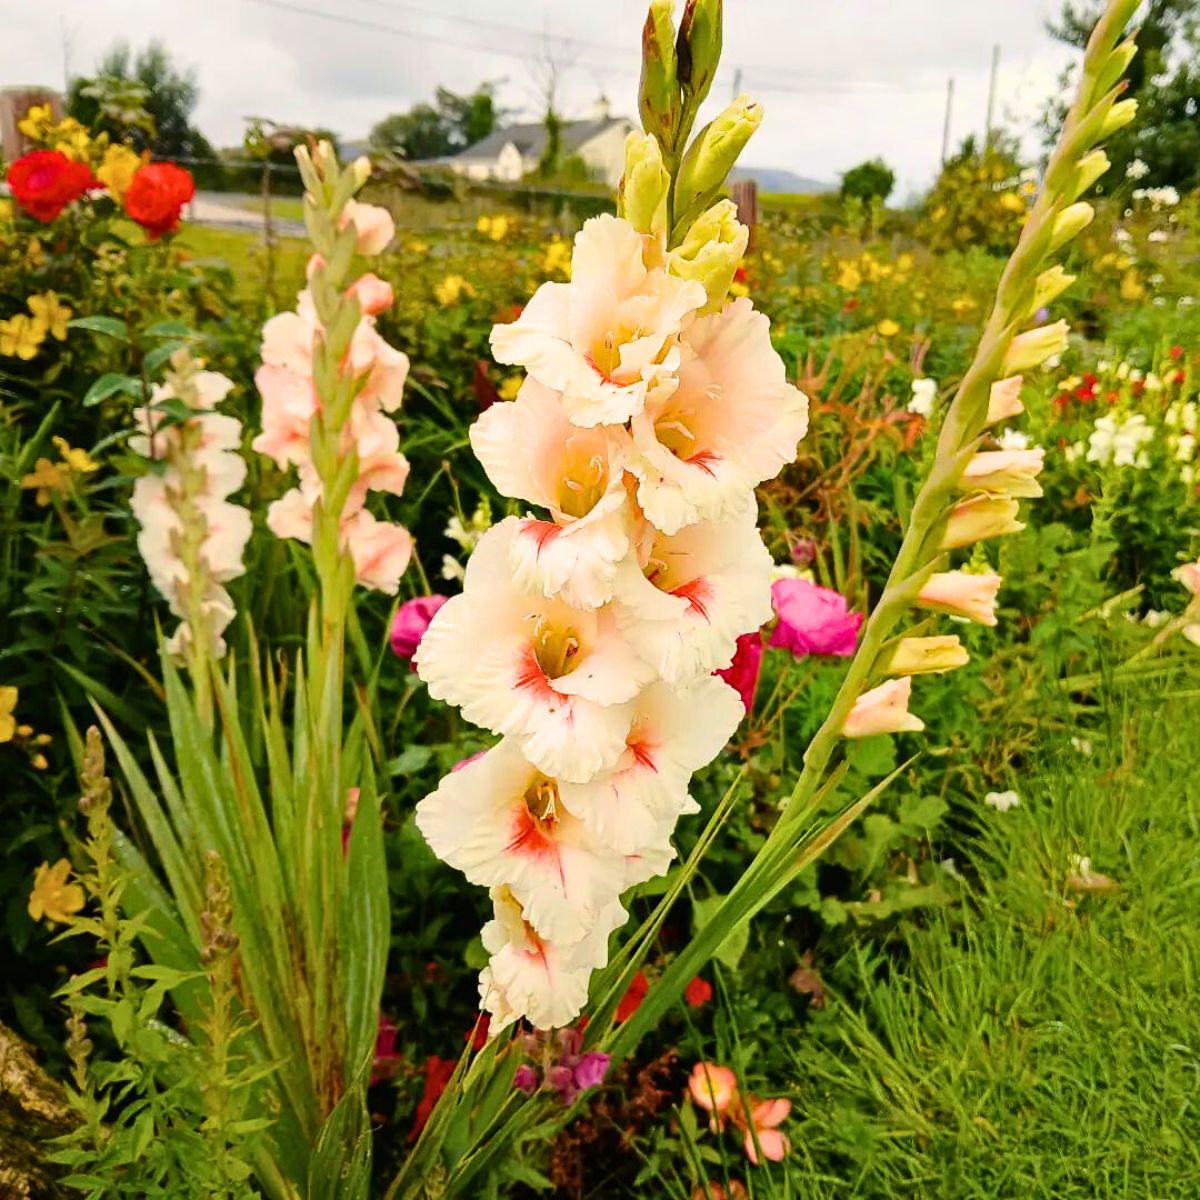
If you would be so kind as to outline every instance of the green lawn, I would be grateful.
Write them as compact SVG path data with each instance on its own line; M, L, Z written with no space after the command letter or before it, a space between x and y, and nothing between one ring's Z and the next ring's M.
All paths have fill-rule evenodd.
M904 931L901 956L887 964L854 952L830 975L851 1004L835 998L793 1045L798 1086L791 1179L796 1197L1001 1197L1182 1199L1200 1194L1200 788L1200 700L1193 680L1108 701L1105 736L1088 733L1094 753L1085 756L1065 738L1019 785L1020 806L1004 814L981 806L974 862L958 864L968 880L968 899ZM1079 878L1076 854L1090 858L1092 878Z
M257 233L213 228L194 224L186 224L175 242L195 259L216 259L228 264L235 277L238 297L244 300L255 300L260 298L267 283L267 262L261 236ZM275 253L274 292L277 302L290 304L296 293L304 286L305 266L310 250L308 243L301 239L284 238L279 240Z

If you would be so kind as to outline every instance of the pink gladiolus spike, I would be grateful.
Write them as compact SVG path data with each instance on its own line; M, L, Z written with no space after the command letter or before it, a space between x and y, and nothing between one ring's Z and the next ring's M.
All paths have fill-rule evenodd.
M924 729L924 722L908 711L913 679L907 677L891 680L861 695L843 725L843 737L858 738L887 733L918 732Z

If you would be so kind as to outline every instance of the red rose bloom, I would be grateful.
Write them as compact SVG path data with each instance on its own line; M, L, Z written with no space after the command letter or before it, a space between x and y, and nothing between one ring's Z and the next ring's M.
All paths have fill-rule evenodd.
M72 160L58 150L37 150L16 159L10 167L7 178L12 194L20 206L38 221L48 224L56 219L67 206L90 189L98 185L88 165Z
M195 193L195 185L191 173L172 162L147 163L136 171L125 197L125 210L128 216L145 229L151 239L155 240L164 234L174 232L178 227L183 206L191 200Z
M692 979L685 989L684 996L686 1002L689 1006L694 1008L702 1006L711 1000L713 995L712 985L701 977L697 976Z

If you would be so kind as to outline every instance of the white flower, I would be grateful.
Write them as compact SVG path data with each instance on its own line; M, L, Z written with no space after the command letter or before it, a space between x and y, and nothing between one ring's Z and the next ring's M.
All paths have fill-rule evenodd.
M933 410L937 395L938 387L937 381L930 378L913 379L911 386L912 397L907 406L907 411L926 418L930 416Z
M1119 423L1114 415L1108 414L1097 419L1088 440L1087 460L1101 465L1130 466L1141 468L1149 465L1149 459L1140 448L1147 442L1153 439L1154 433L1143 414L1134 414Z
M1147 234L1147 241L1156 244L1161 244L1167 242L1170 236L1166 230L1153 230Z
M1128 165L1125 173L1127 178L1133 180L1140 180L1149 174L1150 167L1141 159L1134 159Z
M633 647L661 678L678 686L731 664L738 635L760 628L773 615L770 594L771 559L756 529L757 507L751 502L736 517L719 523L701 522L670 536L654 530L639 560L626 559L618 573L614 591L618 624Z
M1160 610L1148 610L1142 618L1142 624L1151 629L1155 629L1160 627L1167 623L1171 618L1170 612Z
M538 382L562 394L567 419L582 426L625 422L642 411L649 385L660 378L672 383L681 357L675 342L685 318L706 304L706 292L698 281L684 281L657 267L648 269L643 262L643 239L628 221L605 214L587 221L574 242L571 283L546 283L540 286L515 322L493 328L490 342L497 362L524 367Z
M1017 793L1011 789L1003 792L988 792L984 798L984 803L1003 813L1011 810L1020 804L1020 799Z
M996 436L997 443L1001 450L1011 451L1028 449L1031 440L1025 432L1009 427L999 432Z
M1077 752L1086 757L1090 757L1093 753L1093 743L1088 739L1075 736L1070 737L1070 743Z
M776 475L794 456L808 425L808 398L788 381L783 361L771 344L769 320L745 298L738 298L718 313L695 320L681 336L679 376L650 390L644 409L631 423L633 447L629 468L638 479L638 500L648 520L668 534L699 520L719 520L746 506L756 485Z
M511 547L521 522L508 517L486 533L468 562L463 592L446 603L434 617L413 660L433 697L462 707L464 717L496 733L516 737L528 758L547 774L582 783L616 762L623 752L633 714L628 702L655 677L653 668L635 653L610 607L590 612L521 589L512 579Z

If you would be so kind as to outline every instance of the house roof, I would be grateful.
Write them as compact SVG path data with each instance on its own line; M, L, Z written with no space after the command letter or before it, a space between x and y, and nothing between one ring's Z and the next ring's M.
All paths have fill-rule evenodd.
M546 140L546 128L543 122L512 125L497 129L480 141L453 157L454 161L463 162L477 161L484 162L494 161L506 145L513 144L524 158L540 158L545 148ZM605 119L564 122L562 129L563 149L568 153L575 152L590 140L614 126L630 124L628 118L610 117Z

